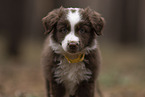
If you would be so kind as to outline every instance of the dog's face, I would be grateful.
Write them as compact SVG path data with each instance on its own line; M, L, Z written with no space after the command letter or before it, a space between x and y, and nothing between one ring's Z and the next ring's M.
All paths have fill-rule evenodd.
M43 22L46 33L50 33L54 42L60 47L62 47L58 49L63 49L65 52L73 54L78 53L85 50L85 49L89 49L94 48L95 45L96 47L96 34L99 35L103 34L101 33L104 23L104 19L98 13L94 11L89 8L84 9L76 8L62 8L61 6L61 8L54 10L47 15L47 16L43 18Z

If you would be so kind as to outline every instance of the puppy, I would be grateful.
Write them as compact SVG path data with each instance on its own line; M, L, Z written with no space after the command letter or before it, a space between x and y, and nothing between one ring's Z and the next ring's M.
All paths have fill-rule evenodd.
M102 31L104 24L104 20L101 16L100 14L89 8L81 9L83 8L65 8L61 7L58 9L56 9L52 11L45 17L42 20L45 31L46 32L43 33L48 34L47 38L45 42L44 49L42 55L42 62L41 62L44 68L44 74L46 82L47 93L47 97L95 97L95 89L97 77L99 72L100 60L100 56L97 43L97 36L98 36L102 35Z

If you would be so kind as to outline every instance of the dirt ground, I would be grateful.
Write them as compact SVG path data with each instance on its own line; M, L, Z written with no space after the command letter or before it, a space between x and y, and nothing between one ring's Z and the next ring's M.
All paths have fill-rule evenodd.
M102 64L100 72L99 79L101 89L103 92L104 97L145 97L145 48L140 46L141 47L129 46L124 46L107 44L103 43L104 44L100 44L100 46L102 54ZM24 42L22 46L21 47L21 56L18 58L10 57L6 54L6 50L5 46L3 42L0 42L0 93L0 97L44 97L45 93L44 79L43 78L42 68L40 64L40 59L42 48L42 44L43 43L30 41L31 42Z

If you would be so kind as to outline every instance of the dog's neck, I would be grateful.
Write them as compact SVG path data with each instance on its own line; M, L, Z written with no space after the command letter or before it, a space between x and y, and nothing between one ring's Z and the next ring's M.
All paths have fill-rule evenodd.
M68 54L64 54L65 59L66 58L69 63L75 63L82 62L84 60L85 54L86 53L80 53L78 54L73 54L75 55Z

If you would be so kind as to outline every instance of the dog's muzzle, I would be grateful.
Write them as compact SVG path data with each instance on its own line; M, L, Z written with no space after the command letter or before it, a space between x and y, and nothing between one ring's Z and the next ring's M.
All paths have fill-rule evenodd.
M74 41L72 41L68 43L67 46L69 52L72 53L76 53L78 51L79 47L79 43Z

